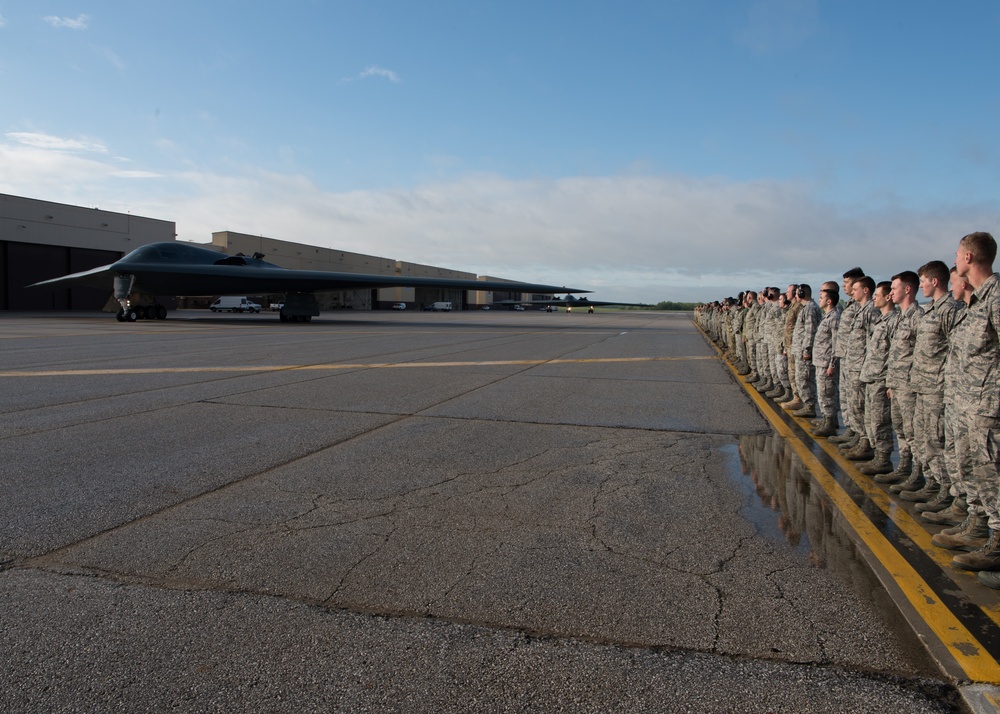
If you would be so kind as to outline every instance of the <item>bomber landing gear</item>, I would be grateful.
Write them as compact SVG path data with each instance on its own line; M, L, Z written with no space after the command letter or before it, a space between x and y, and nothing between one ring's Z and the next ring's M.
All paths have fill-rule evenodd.
M311 322L313 316L317 316L320 314L318 302L314 294L302 293L290 293L285 296L285 300L280 311L280 318L282 322L302 322L307 323Z
M118 322L134 322L141 319L160 320L166 319L167 315L167 309L162 305L154 303L149 305L138 305L120 309L115 316Z

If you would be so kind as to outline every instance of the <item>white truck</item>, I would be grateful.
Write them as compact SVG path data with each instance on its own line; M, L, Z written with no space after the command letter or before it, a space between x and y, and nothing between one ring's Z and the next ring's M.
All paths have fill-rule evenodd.
M452 302L434 302L431 306L431 311L453 311Z
M213 312L227 311L234 312L254 312L259 313L261 310L261 306L249 300L244 296L222 296L217 299L211 304L210 309Z

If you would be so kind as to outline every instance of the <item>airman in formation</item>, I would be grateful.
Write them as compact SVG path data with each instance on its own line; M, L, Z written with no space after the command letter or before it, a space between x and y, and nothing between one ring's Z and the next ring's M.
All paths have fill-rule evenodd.
M795 416L809 420L812 435L837 443L845 458L858 462L858 470L911 504L926 522L947 527L932 538L934 545L955 551L952 566L976 572L981 583L1000 589L1000 348L1000 278L993 268L998 245L989 233L975 232L959 240L952 269L939 259L928 262L916 271L905 270L878 284L858 266L842 274L843 306L837 281L824 282L816 302L808 284L791 284L784 293L772 286L699 307L695 315L701 327L723 348L728 359L747 382Z

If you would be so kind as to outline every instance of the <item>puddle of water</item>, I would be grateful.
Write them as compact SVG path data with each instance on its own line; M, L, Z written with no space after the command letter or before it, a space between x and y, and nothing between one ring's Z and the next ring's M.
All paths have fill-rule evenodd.
M740 437L739 444L725 449L731 455L734 450L739 458L740 470L731 469L729 475L734 486L744 497L744 504L739 511L741 515L756 526L761 536L773 541L785 543L802 556L808 555L811 547L808 533L802 529L798 523L788 515L796 510L789 502L788 488L796 489L797 485L780 467L779 460L773 450L782 446L783 440L762 435Z
M738 465L730 469L730 478L737 489L748 498L740 512L757 527L762 537L786 544L816 567L838 570L848 569L854 582L857 566L869 571L857 550L849 526L829 501L796 454L780 435L771 434L739 436L737 445L728 449L737 451ZM878 582L872 574L872 582Z
M828 570L853 590L861 601L871 603L903 641L912 643L914 652L925 652L913 630L858 550L850 525L832 504L785 440L775 433L760 435L739 436L737 445L728 448L731 457L730 479L747 500L740 513L757 527L761 536L791 548L812 566Z

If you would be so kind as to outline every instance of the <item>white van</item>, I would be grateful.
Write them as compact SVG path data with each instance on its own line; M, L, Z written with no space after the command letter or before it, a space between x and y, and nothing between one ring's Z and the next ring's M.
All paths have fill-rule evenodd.
M213 312L225 311L238 312L255 312L259 313L261 309L260 305L254 303L244 296L222 296L214 301L209 308Z
M431 306L431 311L452 311L452 302L434 302Z

